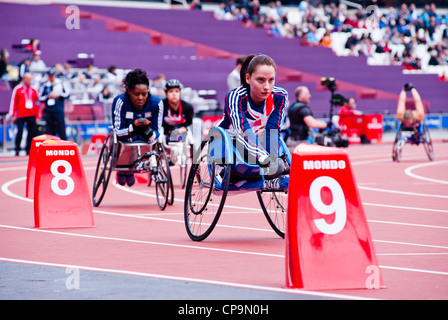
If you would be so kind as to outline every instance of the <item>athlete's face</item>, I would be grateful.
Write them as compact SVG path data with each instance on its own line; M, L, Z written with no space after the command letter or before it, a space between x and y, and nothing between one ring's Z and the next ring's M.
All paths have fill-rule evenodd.
M246 74L246 81L250 86L250 94L252 99L255 103L260 104L264 102L269 96L275 84L275 69L273 66L263 65L259 65L251 75Z
M166 93L167 98L170 104L171 105L176 106L178 105L180 100L181 90L178 88L170 88Z
M132 89L128 90L129 96L132 104L135 108L139 110L143 108L149 94L148 91L149 89L147 85L143 84L138 84Z

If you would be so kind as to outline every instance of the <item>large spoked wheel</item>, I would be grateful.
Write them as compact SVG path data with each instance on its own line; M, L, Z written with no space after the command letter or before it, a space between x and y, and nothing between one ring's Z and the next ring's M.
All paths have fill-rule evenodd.
M197 241L201 241L207 238L213 230L217 223L221 214L225 201L227 195L231 171L231 165L222 163L222 159L216 160L212 157L211 152L213 140L213 136L208 140L203 141L194 162L191 166L186 186L184 208L184 216L187 233L192 240Z
M160 163L164 163L163 167L163 171L165 171L168 179L168 200L167 204L169 205L173 205L174 201L174 187L170 168L168 158L166 155L166 151L164 147L161 143L157 143L157 149L160 155L164 154L160 161ZM152 173L150 171L149 176L149 181L148 185L152 184L151 183L151 175ZM158 161L158 165L159 167L159 163Z
M402 137L402 135L401 131L399 132L398 132L394 142L393 145L392 157L393 161L398 162L400 162L401 161L402 151L405 141Z
M153 172L154 177L155 181L156 193L157 202L161 210L164 210L169 202L170 195L173 200L172 192L173 193L171 189L172 187L171 177L169 169L168 161L165 153L163 152L158 155L157 162L157 172Z
M283 191L277 191L273 192L260 190L261 191L257 191L257 196L263 212L269 224L276 233L278 235L282 238L286 237L285 236L286 224L286 219L288 199L288 195L287 190Z
M92 196L92 200L93 206L97 207L101 202L105 194L113 169L113 165L115 161L117 144L114 140L114 136L113 131L110 131L106 138L99 156L95 173Z
M422 138L425 150L430 161L433 161L434 159L434 150L432 142L429 131L426 126L427 125L423 124L424 127L422 128L424 129Z

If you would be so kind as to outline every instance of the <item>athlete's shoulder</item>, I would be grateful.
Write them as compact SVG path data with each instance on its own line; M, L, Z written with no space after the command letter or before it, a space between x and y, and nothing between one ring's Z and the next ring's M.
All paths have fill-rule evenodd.
M272 93L276 95L279 95L287 97L288 95L288 91L283 88L276 86L274 86L272 90Z
M245 87L241 86L239 87L238 87L229 91L226 96L230 98L233 97L238 97L247 96L247 89Z
M152 105L157 105L162 101L159 97L151 95L148 98L148 103Z
M248 92L246 88L242 86L236 88L229 91L226 96L225 99L227 105L231 105L235 106L246 99L248 95Z
M126 100L126 96L124 92L123 94L118 95L113 99L113 103L111 103L115 106L119 104L122 105L124 104Z
M181 100L182 107L186 110L193 110L194 108L192 104L184 100Z

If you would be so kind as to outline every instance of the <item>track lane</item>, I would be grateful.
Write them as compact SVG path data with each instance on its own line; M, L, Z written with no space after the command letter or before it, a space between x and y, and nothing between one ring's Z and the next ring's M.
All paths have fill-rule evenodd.
M116 265L120 270L138 273L141 267L147 273L175 278L180 271L181 277L203 281L219 281L274 288L281 288L284 283L284 241L277 237L264 219L255 196L249 201L249 195L228 197L229 205L209 239L201 243L194 243L187 238L183 223L182 191L177 187L175 205L162 212L158 208L156 201L151 194L154 188L139 186L131 189L148 195L130 194L126 190L110 185L102 205L94 210L96 228L62 230L65 234L38 232L33 227L33 212L32 203L23 199L25 181L23 177L26 166L0 163L0 170L5 172L0 179L2 186L18 178L6 188L18 197L13 198L3 192L1 198L6 207L23 208L14 214L0 214L0 225L17 227L0 228L1 238L13 239L0 249L0 257L4 258L8 247L19 248L11 259L26 260L26 255L42 259L48 263L54 263L58 259L67 264L93 266L92 261L107 270ZM375 298L423 296L424 290L407 289L406 294L396 286L406 284L399 277L416 277L415 282L423 287L435 283L446 283L446 268L437 266L446 266L448 249L446 244L448 223L446 213L446 186L416 179L405 174L406 168L425 162L424 154L416 154L413 158L397 164L390 161L390 148L383 145L348 148L349 155L371 230L387 289L379 290L343 290L345 294ZM411 170L429 178L441 178L435 165ZM84 164L90 187L93 174L93 159L85 159ZM34 243L42 243L42 248L52 248L55 252L49 256L45 249L32 253L28 252ZM437 152L445 147L442 143L436 150L436 161L448 156ZM432 292L433 296L446 297L446 291L438 289ZM368 158L366 150L373 151L375 157ZM370 187L389 190L385 191L369 190ZM93 251L90 255L85 248ZM79 248L67 250L74 246ZM211 266L215 269L210 273Z

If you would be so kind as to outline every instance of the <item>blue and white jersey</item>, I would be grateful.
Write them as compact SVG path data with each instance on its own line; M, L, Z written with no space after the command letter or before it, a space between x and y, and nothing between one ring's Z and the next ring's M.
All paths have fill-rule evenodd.
M149 96L143 108L140 111L133 107L130 99L125 92L118 96L113 100L112 107L112 121L113 127L120 141L129 141L144 140L143 137L137 136L132 136L129 131L129 125L134 122L138 118L148 118L151 122L151 127L155 135L153 135L153 140L157 139L159 135L159 129L162 125L163 115L163 101L154 96Z
M274 87L268 99L265 100L263 104L258 105L251 99L249 90L241 86L230 91L225 98L224 116L218 126L226 129L231 137L236 138L238 142L243 144L244 148L257 159L270 154L277 156L280 139L280 129L285 115L284 113L288 106L288 94L285 89L275 86Z

